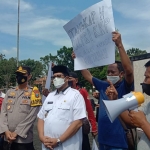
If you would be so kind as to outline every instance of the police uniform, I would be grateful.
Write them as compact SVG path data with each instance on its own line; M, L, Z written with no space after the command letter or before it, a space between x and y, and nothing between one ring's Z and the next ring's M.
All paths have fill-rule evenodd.
M33 146L32 141L33 143L33 128L39 108L40 107L37 107L42 105L41 101L41 97L39 91L36 86L33 88L29 86L28 86L24 89L20 89L17 87L11 88L6 94L4 100L2 104L0 120L0 134L6 132L6 131L15 132L17 135L16 140L13 141L12 146L16 145L16 146L25 144L26 146L31 148L34 149ZM4 140L7 141L6 137L5 136ZM11 148L14 149L16 149L15 148ZM23 148L20 149L23 150Z
M38 112L38 117L43 120L44 120L44 136L47 136L53 138L59 138L67 129L71 124L73 121L85 118L86 117L86 113L84 100L82 96L79 92L79 91L69 87L66 89L58 93L57 90L50 93L46 99L39 113ZM82 148L82 128L80 128L75 135L74 135L70 138L64 142L59 146L53 149L56 150L81 150ZM47 150L43 144L42 148L43 146L42 150Z

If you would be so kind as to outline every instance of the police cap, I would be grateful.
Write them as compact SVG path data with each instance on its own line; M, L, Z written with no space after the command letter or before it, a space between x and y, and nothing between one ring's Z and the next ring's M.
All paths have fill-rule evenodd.
M18 67L15 73L18 74L19 73L26 74L26 72L29 76L31 72L31 68L27 66L21 66L19 67Z

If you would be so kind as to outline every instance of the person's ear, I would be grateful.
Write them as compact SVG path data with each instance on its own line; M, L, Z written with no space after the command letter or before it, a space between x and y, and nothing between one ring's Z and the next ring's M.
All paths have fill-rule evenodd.
M65 76L65 81L68 81L69 80L69 76Z
M32 77L31 73L28 77L28 82Z
M125 75L123 71L120 72L120 77L123 78L124 76Z
M76 80L76 83L78 83L78 78L74 79Z

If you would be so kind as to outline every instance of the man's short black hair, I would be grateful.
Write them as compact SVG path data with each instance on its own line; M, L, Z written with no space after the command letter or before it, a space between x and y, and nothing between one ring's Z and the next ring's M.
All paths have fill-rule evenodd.
M27 70L28 75L32 74L31 73L31 68L27 66L22 66L23 69Z
M55 66L52 68L53 74L56 73L60 72L65 76L69 76L69 70L66 66L62 65L58 65L56 66Z
M77 74L74 72L69 72L69 77L78 78Z
M81 88L83 87L82 83L81 82L77 82L79 83L75 84Z
M121 61L115 61L116 65L117 63L117 67L120 73L121 72L123 71L124 73L124 71Z
M150 67L150 59L144 66L146 67Z

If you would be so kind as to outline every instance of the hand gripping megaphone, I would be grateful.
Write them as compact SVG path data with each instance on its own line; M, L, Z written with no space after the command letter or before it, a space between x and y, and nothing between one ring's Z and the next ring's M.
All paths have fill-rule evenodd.
M143 103L144 101L144 95L140 92L131 92L131 93L124 95L123 98L116 100L103 100L105 106L106 112L111 122L113 122L123 111L128 110L133 110Z

